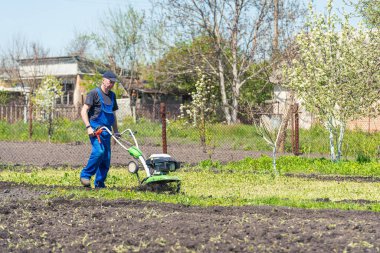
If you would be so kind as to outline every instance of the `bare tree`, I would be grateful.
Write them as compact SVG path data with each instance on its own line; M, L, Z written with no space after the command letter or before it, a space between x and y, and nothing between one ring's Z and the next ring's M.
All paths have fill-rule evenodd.
M33 100L29 98L34 95L35 91L41 80L41 78L45 73L43 69L43 65L39 64L41 59L45 57L49 54L49 50L46 49L38 43L34 42L29 42L24 38L19 36L14 38L9 48L2 52L1 60L2 68L9 77L10 81L14 82L23 88L26 99L26 103L28 107L29 138L32 138L33 132ZM27 67L20 67L24 64Z
M174 0L169 0L165 1L161 1L163 7L171 6L167 9L166 7L167 15L173 17L179 29L185 30L185 37L189 35L196 36L203 34L207 34L207 36L213 40L211 42L214 50L215 58L217 59L216 64L203 54L203 61L207 63L212 71L212 73L218 77L222 106L227 124L237 121L232 116L234 110L229 98L228 94L235 96L233 92L228 92L226 82L226 72L225 68L228 61L226 57L227 52L231 52L231 44L236 46L236 43L229 43L228 39L228 14L227 8L232 8L227 3L227 1L221 1L211 0L202 2L193 0L188 1ZM239 19L239 13L235 16L235 21ZM233 30L232 36L236 36L236 30Z
M287 113L285 117L279 118L273 118L263 115L260 119L259 123L255 123L256 133L262 137L272 149L272 160L273 170L274 176L278 176L279 172L276 165L276 158L278 151L278 143L282 141L280 140L281 136L281 133L288 123L291 113L293 107L293 103L286 103L284 109ZM292 94L290 100L292 102Z
M219 84L220 96L226 121L229 124L238 122L239 103L241 88L250 80L261 75L264 72L269 70L270 64L262 64L260 68L252 68L252 65L265 61L268 61L272 51L271 42L277 42L275 47L281 49L280 44L283 37L279 29L290 24L282 21L289 20L290 15L280 15L279 10L288 10L283 3L277 0L277 13L276 11L278 25L275 38L271 41L272 37L271 33L273 16L271 12L273 7L272 0L255 1L249 0L207 0L203 1L189 0L160 0L161 7L165 9L168 19L172 20L172 24L180 31L184 34L183 40L206 34L211 40L216 61L210 61L207 55L203 55L203 61L207 63L213 74L218 78ZM286 2L294 2L296 1L290 0Z
M91 41L89 37L84 34L76 34L74 38L69 44L66 48L66 53L69 55L74 56L89 57L92 44L91 46Z
M166 53L168 47L167 36L167 30L165 24L165 19L160 15L156 15L153 8L148 20L145 21L144 26L144 30L146 31L146 35L144 38L144 50L145 55L146 63L142 73L145 78L148 82L148 85L156 91L156 93L152 93L153 105L152 107L153 109L152 113L155 118L156 115L156 106L159 102L159 93L166 89L170 82L168 79L162 79L162 67L166 66L163 63L161 66L161 61L164 57L165 51Z
M87 37L95 43L97 49L99 50L98 55L103 61L108 63L112 70L120 76L128 74L130 79L128 86L129 88L138 75L139 59L142 55L143 35L144 13L137 11L130 6L126 9L120 8L116 10L109 10L101 21L101 31L93 33ZM128 70L129 73L124 73L124 70Z

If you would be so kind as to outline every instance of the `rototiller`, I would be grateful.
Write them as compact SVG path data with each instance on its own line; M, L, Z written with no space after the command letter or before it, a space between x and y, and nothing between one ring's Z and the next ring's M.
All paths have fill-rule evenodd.
M166 191L177 193L180 191L181 181L179 177L175 176L170 176L169 173L175 171L180 168L180 162L175 161L170 155L164 154L153 154L146 160L141 150L139 149L137 141L131 129L127 129L121 132L120 131L120 136L115 136L108 128L103 126L95 130L95 134L100 142L100 135L103 131L107 131L117 143L131 155L134 160L128 163L128 168L129 172L135 174L138 180L141 189L144 189L157 192ZM140 180L139 173L139 164L141 164L145 171L146 177ZM122 134L128 133L134 142L134 145L127 140Z

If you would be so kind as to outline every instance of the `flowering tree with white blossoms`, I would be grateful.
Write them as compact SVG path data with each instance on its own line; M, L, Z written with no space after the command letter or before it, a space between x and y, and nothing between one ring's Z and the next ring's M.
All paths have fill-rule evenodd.
M378 31L364 30L360 24L357 29L350 25L347 17L342 21L336 14L332 13L332 0L327 4L327 16L314 13L310 4L310 13L306 31L298 35L295 40L296 48L298 54L291 64L284 67L285 86L296 92L298 98L302 99L306 109L320 117L329 132L330 153L332 161L340 160L342 153L342 143L347 122L365 116L373 116L378 114L380 83L380 47Z
M35 94L35 98L34 99L35 103L40 110L44 112L47 117L43 119L48 122L48 129L49 141L53 133L53 113L55 109L56 100L63 95L62 86L60 82L56 77L52 76L46 76L42 81Z
M180 109L181 111L181 118L187 118L190 123L198 129L201 143L204 152L207 152L207 147L210 141L209 135L207 133L207 128L206 126L207 122L211 122L216 113L216 109L217 99L215 95L216 91L215 92L216 87L209 78L207 78L205 74L201 73L201 69L197 69L198 79L195 85L196 90L191 93L192 100L190 104L186 105L181 105Z

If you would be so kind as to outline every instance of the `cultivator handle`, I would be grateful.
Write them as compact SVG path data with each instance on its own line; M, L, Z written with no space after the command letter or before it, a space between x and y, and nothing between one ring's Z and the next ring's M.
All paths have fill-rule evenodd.
M103 128L97 128L94 133L94 136L96 136L98 140L99 143L101 143L101 139L100 136L102 133L103 132Z
M152 176L151 175L148 167L145 161L145 159L141 150L139 149L137 141L132 130L131 129L127 129L121 132L120 135L124 134L125 132L129 132L130 135L133 139L136 145L129 148L128 148L121 143L119 139L111 132L111 130L104 126L101 127L96 129L94 133L97 137L100 144L100 134L104 131L108 132L115 141L124 149L129 152L130 155L136 159L140 160L143 166L148 177Z
M130 147L128 150L127 150L131 156L135 158L135 159L139 159L139 157L143 155L141 150L137 147L135 146Z

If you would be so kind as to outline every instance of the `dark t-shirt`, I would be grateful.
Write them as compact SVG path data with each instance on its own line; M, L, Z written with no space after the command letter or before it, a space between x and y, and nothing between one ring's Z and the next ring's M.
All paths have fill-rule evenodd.
M88 114L90 120L96 119L99 115L101 111L101 104L97 89L93 89L88 93L86 97L85 104L89 105L90 107ZM113 94L114 100L113 107L113 111L119 110L118 109L118 107L115 94L111 91L110 90L108 94L105 94L100 88L101 93L103 97L103 100L105 104L110 105L111 103L111 94Z

